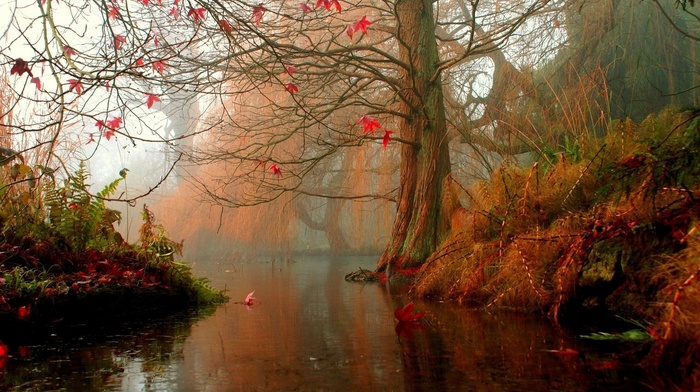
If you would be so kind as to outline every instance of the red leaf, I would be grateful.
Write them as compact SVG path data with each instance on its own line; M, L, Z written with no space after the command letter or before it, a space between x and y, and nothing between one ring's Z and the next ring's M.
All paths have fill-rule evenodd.
M113 20L115 20L119 15L119 7L115 5L109 5L108 7L107 5L108 13L108 17Z
M98 120L95 124L96 128L97 126L99 131L103 130L101 129L106 126L105 122L102 120Z
M178 7L174 6L170 9L169 13L169 17L170 16L174 17L175 20L177 20L179 16L179 11Z
M200 22L204 20L205 18L206 9L201 7L200 8L196 8L190 7L187 16L192 18L195 22Z
M144 64L144 62L143 57L141 57L136 60L136 65L139 66L143 66Z
M364 34L368 34L367 27L373 22L368 21L366 15L362 17L362 19L354 23L353 30L354 28L354 32L362 31Z
M315 7L315 8L319 8L322 4L326 10L330 10L331 6L330 0L317 0Z
M301 10L302 10L304 14L308 13L312 11L312 8L306 3L300 3L299 6Z
M297 69L298 68L292 65L289 65L285 67L286 72L291 76L293 76L294 73Z
M108 141L109 141L112 136L114 136L115 132L112 130L108 130L104 132L104 135Z
M21 58L17 58L12 68L11 69L11 75L17 73L20 77L24 72L28 73L30 77L34 77L31 71L28 63L26 62Z
M264 3L259 3L258 5L253 7L253 9L252 13L255 24L258 26L261 24L263 18L264 12L266 12L267 11L263 4Z
M243 303L244 304L247 306L249 306L253 305L253 300L256 299L253 296L255 292L255 289L254 291L248 294L245 299Z
M158 47L159 45L159 41L156 35L154 38L154 43L155 47Z
M354 33L353 25L348 25L346 29L346 33L352 40Z
M154 61L152 65L154 70L161 74L164 72L166 66L164 62L162 61Z
M89 139L87 143L86 144L86 145L91 143L94 142L95 142L94 135L95 134L91 133L89 135Z
M114 36L114 41L115 49L119 49L126 41L125 37L119 34L115 35Z
M269 168L273 173L273 174L277 176L279 180L279 178L281 175L282 174L280 168L275 164L274 164Z
M394 132L387 130L385 130L385 133L383 137L383 147L386 148L390 140L390 135Z
M41 89L41 83L40 78L36 77L35 77L31 79L31 83L34 83L36 85L36 89L40 91Z
M293 95L294 94L299 92L298 86L293 83L290 82L285 85L286 90L291 94Z
M412 314L414 306L414 302L410 302L402 308L397 308L394 314L396 319L400 322L415 321L421 318L425 315L425 312L421 312L414 314Z
M177 6L179 4L180 0L174 0L174 5Z
M342 8L338 0L331 0L332 3L335 7L337 12L340 13L342 9Z
M122 121L121 117L113 117L110 121L106 123L106 126L111 129L114 130L118 129L122 124L123 121Z
M75 55L75 51L69 46L66 45L63 47L64 55L69 58L74 55Z
M228 34L230 34L232 33L232 29L231 25L226 21L227 20L221 19L218 23L219 26L221 31L223 31Z
M69 79L68 81L70 85L69 90L70 91L76 90L74 91L79 95L81 95L83 90L83 86L81 82L79 80L75 79Z
M363 125L363 133L365 134L370 133L375 136L375 130L381 128L381 126L378 121L378 120L373 118L368 115L365 115L357 122Z
M159 102L161 101L160 98L155 95L151 94L149 94L148 93L146 102L147 104L147 108L151 109L153 105L155 102Z
M144 6L148 6L148 4L149 0L140 0L140 1Z
M0 342L0 357L5 357L8 355L9 351L8 346L1 341Z
M414 336L413 331L414 329L421 330L421 331L426 329L418 322L416 321L399 321L395 328L395 332L397 336L404 336L409 339L413 339Z
M29 316L31 312L31 304L24 306L20 306L18 309L18 317L21 319L27 319Z

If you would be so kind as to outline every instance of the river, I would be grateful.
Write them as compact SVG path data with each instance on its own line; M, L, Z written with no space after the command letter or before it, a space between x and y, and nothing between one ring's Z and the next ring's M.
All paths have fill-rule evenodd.
M55 331L43 337L8 343L17 354L1 363L1 390L34 391L60 390L77 391L448 391L607 391L647 390L634 367L621 365L596 342L587 341L541 317L505 311L488 312L450 303L414 300L416 311L426 311L425 317L413 328L397 329L393 310L411 301L410 294L397 289L394 293L376 284L348 283L342 277L360 267L372 269L376 257L304 256L288 261L223 261L193 266L198 275L208 276L216 287L227 289L232 301L217 308L125 325ZM256 299L252 307L236 303L254 289Z

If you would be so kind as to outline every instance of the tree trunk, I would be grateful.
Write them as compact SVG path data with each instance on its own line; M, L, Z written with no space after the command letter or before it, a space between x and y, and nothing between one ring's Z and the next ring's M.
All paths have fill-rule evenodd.
M392 239L378 262L378 271L383 271L390 275L392 269L416 267L422 264L449 232L451 212L455 207L455 199L443 195L446 189L444 180L450 171L450 165L441 79L437 74L438 54L432 5L431 0L398 0L396 8L399 44L399 59L410 68L400 70L399 79L407 83L402 92L401 111L404 115L399 122L399 131L402 138L412 143L402 145L401 156L400 181L397 198L397 211L392 233ZM443 198L450 202L442 203Z

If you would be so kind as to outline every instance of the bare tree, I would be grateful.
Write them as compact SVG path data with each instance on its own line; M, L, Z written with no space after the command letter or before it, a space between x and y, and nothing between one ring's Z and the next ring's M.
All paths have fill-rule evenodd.
M344 199L381 198L396 201L396 216L389 243L378 265L379 271L420 265L448 233L451 214L457 203L444 182L450 172L449 137L443 92L445 73L469 60L486 56L502 62L498 51L550 2L539 0L513 2L496 0L464 2L460 11L436 14L433 1L407 0L360 3L320 0L315 3L273 3L249 4L237 1L163 4L147 0L136 2L47 2L30 4L12 20L11 52L21 45L32 50L26 58L3 51L17 105L31 107L32 117L2 122L16 135L34 134L38 142L26 147L26 151L46 144L55 158L55 145L65 138L86 143L110 143L115 136L130 143L165 143L177 149L185 138L195 138L185 151L196 164L226 162L200 170L200 189L216 203L232 206L253 205L274 200L289 192ZM342 164L335 156L347 148L368 148L397 157L398 188L392 194L365 193L354 190L325 192L335 182L332 168ZM195 96L207 115L196 129L170 135L145 118L170 96ZM460 25L452 45L462 48L450 51L436 37L437 26ZM469 76L458 76L455 83L466 82ZM375 180L368 189L377 189ZM308 183L322 184L313 189ZM73 146L66 153L79 150Z

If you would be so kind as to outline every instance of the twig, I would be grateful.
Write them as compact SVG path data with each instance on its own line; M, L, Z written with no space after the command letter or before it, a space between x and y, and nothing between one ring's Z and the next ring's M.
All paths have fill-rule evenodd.
M606 144L603 144L590 161L582 171L574 185L570 190L567 195L564 199L561 204L562 208L566 202L578 185L580 184L581 180L585 173L586 173L597 157L602 151L606 146Z
M671 306L671 312L668 319L666 329L664 334L662 338L664 342L668 341L670 336L677 311L678 307L677 305L681 298L681 296L686 287L692 283L697 277L700 272L700 266L698 269L687 278L677 289L674 296Z

